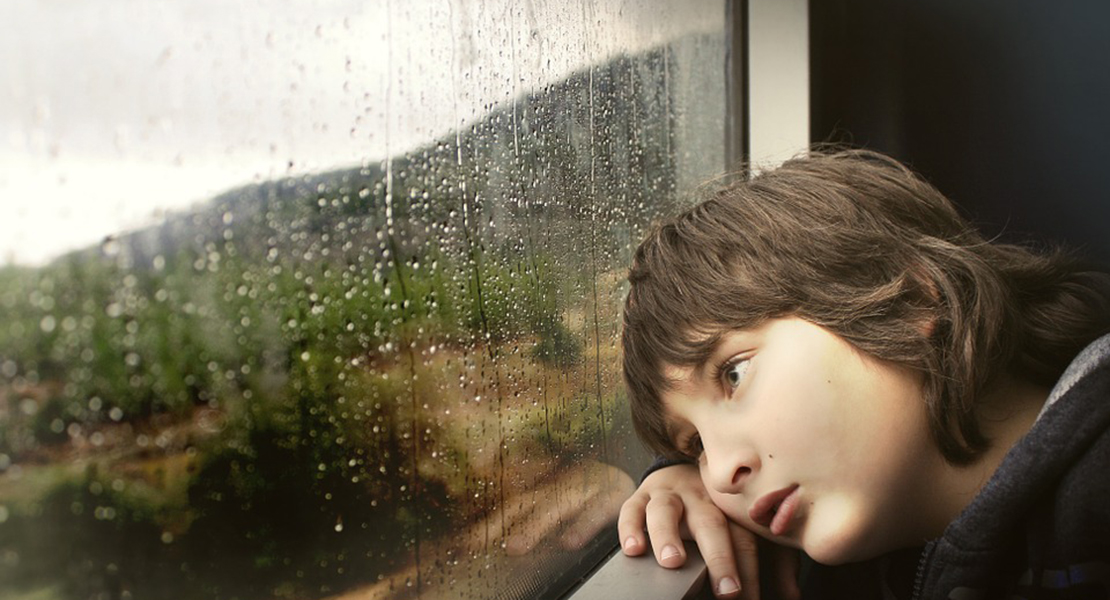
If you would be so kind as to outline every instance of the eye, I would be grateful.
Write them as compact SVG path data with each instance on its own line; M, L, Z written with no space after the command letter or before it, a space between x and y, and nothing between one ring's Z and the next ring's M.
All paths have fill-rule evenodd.
M720 379L732 389L736 389L743 381L748 371L750 364L750 359L745 358L743 359L735 359L725 363L721 369Z

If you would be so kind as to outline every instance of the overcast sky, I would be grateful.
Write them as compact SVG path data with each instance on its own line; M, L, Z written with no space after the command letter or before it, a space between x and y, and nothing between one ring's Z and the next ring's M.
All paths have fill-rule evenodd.
M64 251L94 243L115 232L151 224L168 210L180 209L243 183L373 161L418 146L478 117L493 106L565 77L580 66L660 44L692 32L721 31L724 1L530 2L507 0L317 0L5 0L0 5L0 143L0 263L39 264Z

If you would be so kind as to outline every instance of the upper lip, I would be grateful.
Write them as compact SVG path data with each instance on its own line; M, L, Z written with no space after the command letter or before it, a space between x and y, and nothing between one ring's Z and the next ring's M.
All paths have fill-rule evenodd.
M757 524L765 527L769 527L774 517L775 512L778 506L799 487L795 484L766 494L757 499L751 506L749 510L749 517Z

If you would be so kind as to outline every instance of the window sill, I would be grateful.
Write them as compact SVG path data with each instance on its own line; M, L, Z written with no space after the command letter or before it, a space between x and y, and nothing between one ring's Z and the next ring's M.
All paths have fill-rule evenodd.
M694 543L686 543L687 560L684 566L678 569L661 568L650 553L637 557L628 557L618 549L577 589L568 596L568 600L634 600L642 598L681 599L694 598L702 588L706 577L706 566Z

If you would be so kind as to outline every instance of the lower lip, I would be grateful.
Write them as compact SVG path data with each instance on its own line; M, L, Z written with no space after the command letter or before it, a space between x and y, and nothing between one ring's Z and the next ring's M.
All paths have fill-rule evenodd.
M801 499L799 495L798 487L780 503L770 525L770 530L773 535L780 536L786 532L793 518Z

